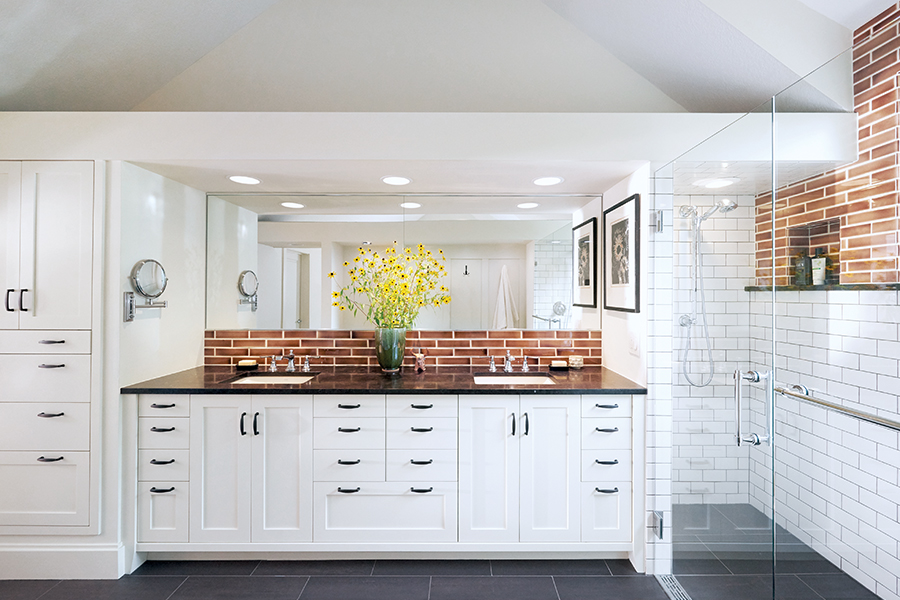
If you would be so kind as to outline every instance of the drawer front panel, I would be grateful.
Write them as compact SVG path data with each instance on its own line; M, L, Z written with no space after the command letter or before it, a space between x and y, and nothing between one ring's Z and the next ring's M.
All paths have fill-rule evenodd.
M631 483L627 482L610 482L599 485L588 483L582 483L582 542L628 542L632 540L632 498Z
M385 467L384 450L314 450L314 480L334 482L342 481L371 482L383 482L385 478Z
M632 397L629 395L586 395L582 397L582 417L619 418L632 418Z
M137 515L138 525L137 542L189 542L189 491L187 483L176 481L156 481L138 483Z
M387 417L409 417L413 418L432 417L445 417L456 418L458 414L457 401L457 396L425 395L407 395L397 396L387 395Z
M588 418L582 420L582 449L626 449L631 448L632 441L631 426L631 420L623 418Z
M85 355L46 354L48 355L0 355L0 387L3 391L3 400L10 402L89 402L91 385L91 356Z
M15 493L0 493L0 525L45 526L86 526L90 524L90 490L89 486L90 452L66 452L50 455L34 452L0 452L0 490L15 490ZM38 460L42 456L46 459L63 458L52 462L42 462Z
M20 331L0 331L0 354L91 354L91 331L32 331L22 330Z
M433 448L455 449L457 445L457 418L433 418L424 416L417 418L387 418L387 433L386 438L387 448L397 449L414 448L418 449Z
M456 482L458 477L457 458L457 451L445 449L405 449L401 450L387 450L387 481L411 481L426 482L430 481L451 482Z
M4 432L0 439L0 450L69 451L88 451L90 447L90 404L78 403L45 403L0 403L0 420ZM60 416L39 416L37 415L62 415Z
M138 441L140 449L189 449L190 420L183 418L139 417L139 430Z
M314 395L314 417L356 418L361 417L385 417L385 397L381 395Z
M139 417L188 417L190 414L190 395L140 395L139 400Z
M582 450L582 481L589 482L632 481L632 457L630 449L620 450L615 449L611 450Z
M189 480L189 450L169 450L144 449L139 451L138 477L139 481L181 481L185 482Z
M319 449L383 449L385 444L385 423L383 418L361 418L348 416L343 418L314 418L314 448Z

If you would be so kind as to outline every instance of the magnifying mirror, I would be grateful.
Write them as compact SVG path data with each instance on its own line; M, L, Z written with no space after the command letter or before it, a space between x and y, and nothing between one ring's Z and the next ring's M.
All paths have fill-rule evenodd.
M255 296L258 290L258 278L254 271L250 270L245 270L240 273L238 281L238 288L240 293L247 298Z
M157 261L150 259L138 261L132 270L131 275L132 283L135 291L145 298L153 299L157 298L165 291L167 284L167 278L164 267Z

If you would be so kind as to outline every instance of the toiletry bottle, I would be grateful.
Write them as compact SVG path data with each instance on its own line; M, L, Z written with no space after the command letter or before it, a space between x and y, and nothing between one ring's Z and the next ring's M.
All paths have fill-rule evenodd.
M811 284L811 260L806 251L801 251L795 260L794 267L795 285L800 286L807 286Z
M824 285L826 277L826 257L823 248L817 248L815 257L811 261L812 285Z

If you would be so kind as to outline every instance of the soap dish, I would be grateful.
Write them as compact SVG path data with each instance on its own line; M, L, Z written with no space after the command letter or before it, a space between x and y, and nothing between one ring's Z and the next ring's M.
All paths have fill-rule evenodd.
M258 365L257 361L253 360L241 360L236 366L236 370L241 371L252 371L258 369Z
M550 365L549 368L550 371L566 371L570 370L568 365L564 366L556 366Z

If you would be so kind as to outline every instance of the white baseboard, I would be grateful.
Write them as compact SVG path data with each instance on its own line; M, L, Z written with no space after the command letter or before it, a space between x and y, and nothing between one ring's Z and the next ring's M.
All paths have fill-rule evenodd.
M61 546L20 545L8 546L0 545L0 579L117 579L120 575L120 549L118 545L83 545Z

